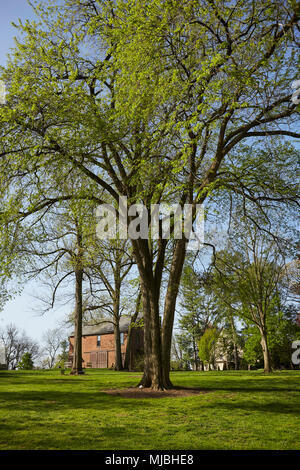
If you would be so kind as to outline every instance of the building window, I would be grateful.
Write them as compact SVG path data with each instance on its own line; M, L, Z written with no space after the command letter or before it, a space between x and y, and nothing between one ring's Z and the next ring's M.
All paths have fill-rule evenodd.
M124 343L124 333L120 333L120 342L122 346Z
M98 348L101 344L101 335L98 335L97 338L97 346Z

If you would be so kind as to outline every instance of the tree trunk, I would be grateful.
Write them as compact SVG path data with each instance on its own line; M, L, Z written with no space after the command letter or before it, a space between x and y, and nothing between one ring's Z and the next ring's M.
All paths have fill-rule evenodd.
M177 241L174 252L172 262L166 296L164 310L164 316L162 330L162 348L163 368L164 382L168 388L173 387L169 376L170 370L170 362L171 352L172 336L174 321L176 303L179 287L186 251L186 242L184 238Z
M234 343L234 358L235 370L239 370L239 359L237 346L235 341Z
M199 366L198 353L195 340L193 340L193 346L194 362L194 370L198 371L199 370Z
M136 305L134 314L131 318L131 323L129 327L127 338L126 350L125 354L124 365L124 369L126 370L130 370L131 368L131 353L132 333L133 333L132 324L136 322L140 310L141 296L141 291L139 288L138 295L136 301Z
M115 349L116 353L115 354L115 370L123 370L122 355L121 351L120 332L119 322L120 320L120 285L121 285L119 273L121 272L117 269L115 281L114 304L114 331Z
M266 331L261 329L260 331L261 333L261 344L263 353L264 365L264 372L269 373L271 372L271 365L270 356L267 339L267 335Z
M238 370L239 368L239 359L237 343L237 336L235 324L233 316L231 316L230 319L231 326L233 339L233 346L234 358L235 370Z
M164 390L167 386L163 379L161 343L161 338L158 297L153 284L150 290L142 278L141 280L141 285L143 305L144 323L144 348L145 356L144 373L140 384L144 387L149 387L155 390Z
M74 253L75 288L75 321L74 344L74 352L72 369L71 374L74 375L79 375L84 373L82 367L82 328L83 306L83 272L82 261L83 257L82 236L80 224L76 220L77 238L77 254Z
M140 276L144 322L144 349L145 357L143 378L140 383L143 387L150 387L155 390L162 390L166 387L163 379L162 362L161 331L159 311L159 304L161 277L163 268L164 252L165 243L160 240L160 254L156 263L155 274L153 274L153 256L149 248L148 241L141 239L139 240L132 240L134 253Z
M134 240L133 245L136 260L140 275L143 305L144 321L144 339L145 363L144 374L140 384L145 387L150 387L155 390L163 390L173 387L169 377L172 336L176 302L179 286L185 255L185 249L186 239L177 240L173 256L165 304L163 326L160 325L159 305L160 289L163 264L165 243L160 242L161 251L155 269L155 274L153 274L153 267L152 256L149 250L148 243L142 240L138 243Z
M117 320L117 323L114 324L114 332L115 348L116 352L115 357L115 365L114 369L119 371L122 370L123 370L122 357L121 349L120 334L119 321L119 317Z
M156 292L154 287L150 293L151 332L152 352L152 373L151 382L152 380L151 388L155 390L163 390L168 387L168 383L164 381L163 370L162 354L161 333L161 324L159 312L159 297Z
M147 289L141 280L141 290L143 306L144 333L144 369L143 376L139 384L144 387L150 387L152 382L151 375L152 377L151 364L152 344L150 330L151 326L150 325L150 304Z
M79 375L84 373L82 369L82 315L83 311L82 298L83 270L81 269L76 269L75 272L76 287L75 288L75 321L74 344L74 349L73 362L71 374L74 375Z

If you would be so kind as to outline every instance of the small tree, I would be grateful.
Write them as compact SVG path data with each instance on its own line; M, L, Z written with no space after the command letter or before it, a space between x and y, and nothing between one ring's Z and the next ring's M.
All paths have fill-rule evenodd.
M58 355L56 359L56 362L54 366L56 368L63 368L65 367L65 363L69 361L69 343L67 340L63 340L60 344L61 351Z
M58 352L62 347L64 332L62 332L61 328L55 328L53 329L48 329L43 336L43 341L44 351L47 355L47 367L52 369L54 365L58 358Z
M215 328L208 328L200 339L198 343L199 357L206 365L207 363L210 370L210 364L214 364L215 360L215 353L216 345L219 335L219 331Z
M190 256L187 258L181 282L181 293L182 299L180 304L181 312L178 322L181 331L177 337L177 342L184 354L186 360L198 371L200 363L197 344L206 329L217 323L220 312L217 305L217 300L213 291L205 283L202 272L197 269L194 258Z
M255 326L250 326L243 331L245 338L245 344L243 350L243 357L248 365L248 369L252 368L250 367L258 368L263 366L263 354L260 341L260 334L258 330Z
M14 370L24 354L27 352L30 353L33 359L38 358L39 354L39 344L27 336L25 332L20 331L16 325L10 324L5 327L6 328L0 331L0 340L1 340L5 350L5 359L8 369Z
M23 355L21 360L18 364L18 369L23 370L32 370L33 368L33 362L31 353L28 353L28 352Z

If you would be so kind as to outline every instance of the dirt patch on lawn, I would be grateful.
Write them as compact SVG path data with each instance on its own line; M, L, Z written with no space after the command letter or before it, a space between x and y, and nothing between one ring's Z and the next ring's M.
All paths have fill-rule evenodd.
M209 392L202 389L188 388L180 387L176 387L172 389L163 391L156 391L149 388L129 387L131 388L120 389L116 389L100 390L103 392L110 395L119 396L126 398L136 398L134 399L143 398L154 398L185 397L207 393Z

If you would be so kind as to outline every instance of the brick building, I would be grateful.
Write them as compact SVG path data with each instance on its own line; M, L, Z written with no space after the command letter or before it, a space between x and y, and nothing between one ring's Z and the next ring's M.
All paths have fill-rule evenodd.
M82 351L83 367L100 368L110 368L114 367L116 354L115 353L115 347L113 326L113 322L105 322L95 326L84 326L82 333ZM130 363L130 369L134 368L134 360L137 353L143 353L143 329L140 327L136 327L131 330ZM120 318L120 322L121 350L123 362L125 357L125 353L127 345L128 331L130 324L132 318L124 316ZM74 338L74 334L69 337L69 360L71 363L73 358Z

